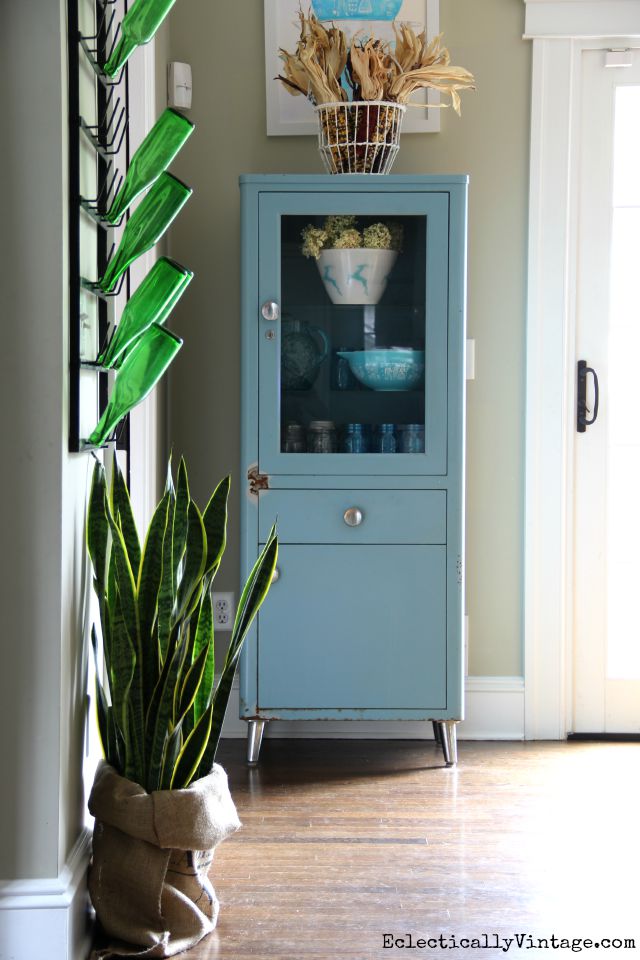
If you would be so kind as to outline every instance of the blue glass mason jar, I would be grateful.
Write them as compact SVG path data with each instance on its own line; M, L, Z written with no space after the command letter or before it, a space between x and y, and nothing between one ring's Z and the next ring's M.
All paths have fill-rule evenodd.
M375 430L373 441L373 452L391 454L397 452L397 446L395 432L395 425L392 423L381 423Z
M364 424L360 423L348 423L344 425L340 448L341 452L355 454L368 452L368 443L364 428Z
M425 444L424 425L417 423L399 425L398 430L399 435L398 452L412 454L423 453L425 448Z

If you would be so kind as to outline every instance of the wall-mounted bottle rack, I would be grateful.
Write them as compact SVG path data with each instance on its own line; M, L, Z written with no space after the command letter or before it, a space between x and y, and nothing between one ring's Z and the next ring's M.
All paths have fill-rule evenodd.
M119 295L129 276L124 276L114 291L105 294L96 282L82 276L81 253L84 225L89 222L95 223L96 277L102 276L113 248L109 232L113 226L104 215L122 180L116 161L120 157L126 165L129 161L128 71L125 65L116 81L107 77L101 67L117 42L119 27L113 30L116 0L95 0L95 34L88 36L82 34L79 23L79 7L82 0L68 0L69 94L69 258L70 280L70 340L69 451L74 452L93 449L86 439L87 429L83 429L81 382L83 377L96 377L97 406L92 404L94 412L104 413L109 397L109 374L93 359L84 355L83 344L85 315L82 306L83 296L96 299L97 328L93 339L98 349L105 345L115 320L109 301ZM82 196L81 173L81 145L83 141L95 152L97 195L89 197ZM86 85L92 72L97 122L91 123L82 115L80 103L81 75ZM128 417L117 428L117 447L128 450Z
M71 271L70 404L69 448L75 453L114 441L128 450L127 414L151 392L181 347L183 341L163 325L194 274L165 256L156 261L131 296L129 266L156 245L193 192L166 169L194 130L193 122L177 111L167 107L130 157L130 145L128 60L137 47L150 41L175 0L133 0L129 10L125 0L69 0L70 118L70 264ZM110 231L124 224L116 249ZM91 24L91 31L83 31L79 11ZM123 10L122 20L114 30L115 10ZM97 425L93 419L98 406L100 415Z

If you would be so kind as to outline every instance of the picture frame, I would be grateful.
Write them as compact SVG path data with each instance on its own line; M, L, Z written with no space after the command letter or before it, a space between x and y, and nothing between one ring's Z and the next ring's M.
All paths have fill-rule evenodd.
M300 8L300 0L264 0L265 70L267 136L317 135L317 123L312 104L302 96L292 96L276 78L281 71L282 63L278 54L279 48L294 51L299 35L297 14ZM440 92L431 89L418 92L412 100L425 106L408 106L402 128L402 134L413 133L438 132L440 128L440 109L428 109L440 103ZM419 25L420 31L426 23L428 41L439 33L439 0L398 0L399 6L396 21ZM376 36L393 39L392 22L362 18L358 15L332 21L350 36L359 31L370 32ZM347 0L319 0L321 10L339 9ZM351 0L349 6L357 5L373 12L379 0Z

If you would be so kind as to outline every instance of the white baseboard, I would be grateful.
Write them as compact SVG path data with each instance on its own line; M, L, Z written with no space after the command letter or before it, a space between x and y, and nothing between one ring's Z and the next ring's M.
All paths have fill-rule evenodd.
M60 875L54 878L0 881L0 960L35 960L46 956L47 960L85 960L91 949L91 930L86 882L87 870L91 852L91 832L85 829L76 842Z
M473 740L524 740L524 681L522 677L468 677L465 684L466 718L458 727L458 738ZM265 728L265 737L283 738L354 739L433 739L432 724L427 721L270 721ZM246 737L246 722L239 718L239 686L234 683L222 733L225 738Z

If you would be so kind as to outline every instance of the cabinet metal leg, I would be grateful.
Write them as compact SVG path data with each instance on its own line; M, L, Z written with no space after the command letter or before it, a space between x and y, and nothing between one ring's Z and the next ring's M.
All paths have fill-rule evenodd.
M247 763L251 766L257 765L266 721L261 719L253 719L248 721Z
M432 721L433 734L436 745L442 746L442 740L440 727L442 722L435 720Z
M457 764L457 740L456 725L457 721L449 720L439 722L441 741L445 762L448 767Z

